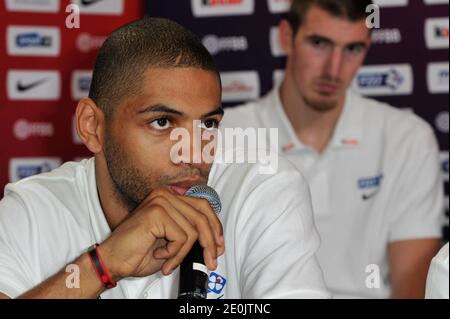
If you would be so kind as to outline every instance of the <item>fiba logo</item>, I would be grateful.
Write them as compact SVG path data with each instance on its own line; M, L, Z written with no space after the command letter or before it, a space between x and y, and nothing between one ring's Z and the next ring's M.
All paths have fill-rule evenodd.
M106 37L104 36L96 36L85 32L78 35L76 42L76 46L79 51L83 53L87 53L94 50L98 50L102 45L106 39Z
M13 131L16 138L20 140L25 140L32 136L43 137L50 137L54 135L54 128L53 124L48 122L38 123L31 123L25 120L21 119L15 123Z
M213 55L219 54L220 52L227 51L231 52L244 51L248 50L248 41L246 37L244 36L219 37L215 35L210 34L205 36L202 41L204 46L208 49L209 52Z

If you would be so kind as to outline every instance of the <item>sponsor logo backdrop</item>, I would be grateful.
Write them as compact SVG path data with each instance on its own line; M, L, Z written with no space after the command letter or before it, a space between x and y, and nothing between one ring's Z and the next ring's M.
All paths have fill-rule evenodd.
M449 39L448 0L375 0L381 10L381 28L373 31L373 46L365 64L357 74L351 88L365 95L391 104L397 107L410 109L430 123L435 130L442 152L442 163L443 179L447 196L446 203L447 209L446 218L448 222L448 180L449 82L449 62L448 57ZM233 106L266 94L276 82L282 80L285 57L278 40L278 23L289 7L290 0L194 0L174 1L158 0L147 0L147 14L170 18L188 27L197 34L214 57L222 73L224 90L223 99L225 106ZM448 239L448 225L445 230Z
M87 96L91 79L91 72L97 51L109 33L120 26L143 16L145 11L144 1L103 0L0 0L0 126L0 187L2 191L6 184L32 175L52 170L66 161L77 160L90 156L89 151L83 146L76 133L73 120L78 99ZM72 4L80 5L80 28L66 28L66 19L70 13L65 10Z

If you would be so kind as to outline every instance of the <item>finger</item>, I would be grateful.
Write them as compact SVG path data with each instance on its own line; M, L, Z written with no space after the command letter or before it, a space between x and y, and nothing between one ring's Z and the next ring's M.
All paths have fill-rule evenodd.
M192 248L192 246L197 239L199 240L200 244L204 249L204 259L206 264L210 270L215 270L217 267L217 253L218 249L214 239L214 234L208 222L204 216L189 205L183 202L179 198L174 198L170 201L163 197L159 196L154 198L152 202L164 207L166 211L179 225L188 235L188 238L186 243L188 251Z
M186 208L186 206L180 206L178 199L192 207L206 216L214 233L214 237L218 246L224 247L223 229L222 225L217 215L211 207L208 201L205 199L182 196L175 194L167 189L163 188L158 188L151 193L148 198L150 201L154 198L160 196L167 198L179 210Z
M199 239L200 243L203 248L210 249L210 253L205 255L205 262L211 258L214 260L210 265L208 262L208 267L215 263L215 259L224 253L224 245L222 225L210 206L206 200L193 198L192 199L197 202L196 206L200 209L197 209L184 200L186 197L177 195L164 188L154 190L149 197L153 202L156 198L161 197L166 198L180 213L185 214L193 225L197 227L206 224L201 222L206 216L207 224L212 230L212 237L215 241L214 245L209 244L210 240L208 233L203 233L203 229L207 230L208 227L202 227L202 229L198 229L199 233ZM194 217L201 213L205 217ZM211 220L208 218L208 214ZM216 231L213 231L215 227Z
M166 211L162 206L156 205L152 205L152 216L156 222L155 223L152 232L156 238L165 238L168 242L166 246L157 248L154 252L155 258L162 259L167 259L162 256L174 256L166 261L163 266L162 271L164 275L170 275L173 271L185 257L189 251L186 247L187 235L184 231Z
M165 251L166 246L170 243L167 240L163 239L158 239L152 247L153 253L153 258L158 259L165 259L164 256L161 256L160 253L162 247Z
M213 230L216 242L219 247L224 248L223 227L218 216L214 211L209 203L206 199L199 198L195 198L183 196L175 196L185 203L189 205L200 212L207 217L208 222Z
M178 210L182 212L187 207L181 203L183 202L201 213L206 216L210 225L213 230L215 241L216 239L216 244L220 249L220 256L224 251L224 245L223 228L221 223L217 215L211 207L210 203L205 199L182 196L175 194L167 189L163 188L160 188L153 191L149 196L150 200L159 196L167 198Z
M177 200L173 202L173 204L179 206L183 212L194 225L198 231L199 236L198 240L200 244L204 249L204 259L207 264L209 269L216 269L217 265L217 261L218 255L221 251L220 246L220 242L218 243L212 227L207 217L196 209L185 202L182 201L181 198L177 198Z
M186 244L190 248L193 244L198 238L198 234L196 230L188 219L175 208L166 198L160 197L155 197L152 202L153 205L157 205L163 208L164 210L177 224L185 233L187 235ZM157 253L159 258L170 258L176 255L167 250L161 249Z

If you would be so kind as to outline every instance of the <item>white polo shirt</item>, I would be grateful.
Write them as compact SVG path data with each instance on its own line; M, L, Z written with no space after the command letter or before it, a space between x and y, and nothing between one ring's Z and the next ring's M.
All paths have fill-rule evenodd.
M426 289L426 299L449 299L449 243L447 243L439 252L433 259L430 266L427 278Z
M322 273L315 256L319 243L319 238L313 223L312 211L308 186L301 174L287 161L280 160L278 175L263 175L258 173L258 164L214 164L208 182L219 194L223 207L219 217L224 227L226 253L218 259L219 268L210 274L208 298L325 298L330 296L324 285ZM6 186L5 196L0 202L0 292L12 297L17 297L63 269L95 243L100 243L110 236L111 232L101 208L97 192L94 158L77 163L69 162L52 172L35 176ZM119 282L117 287L102 294L101 298L176 298L178 290L178 270L166 278L160 273L144 278L128 278ZM292 184L297 191L288 191Z
M319 262L324 272L325 282L335 297L389 298L390 294L389 272L387 254L388 243L396 241L425 238L441 238L443 218L443 182L441 176L438 148L434 133L427 123L415 115L360 96L351 92L347 94L345 106L330 143L322 155L300 142L282 107L277 87L270 94L258 101L234 108L226 109L221 128L279 128L278 151L283 154L303 173L310 184L315 220L322 242L318 255ZM379 270L380 280L373 280Z

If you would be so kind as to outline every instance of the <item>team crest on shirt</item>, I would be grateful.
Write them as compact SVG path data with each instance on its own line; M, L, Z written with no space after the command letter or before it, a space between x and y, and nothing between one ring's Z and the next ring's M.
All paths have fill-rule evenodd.
M222 294L223 291L225 287L227 280L226 278L214 272L212 272L209 277L208 288L208 293L210 294L214 294L218 295ZM222 295L217 298L219 299L223 297L223 295Z
M383 178L383 174L379 174L379 175L371 177L363 178L358 179L358 188L363 192L362 197L362 199L366 201L370 199L375 196L378 192L382 182Z

